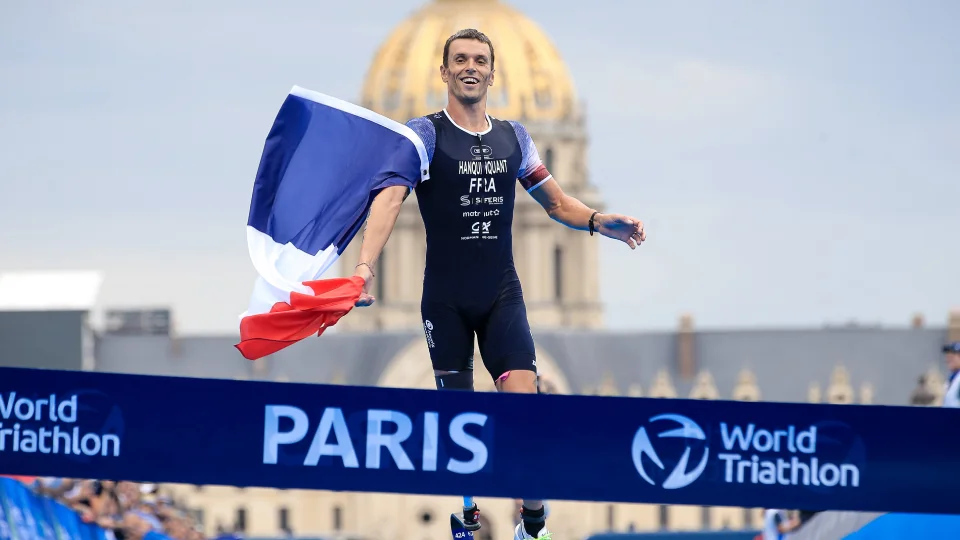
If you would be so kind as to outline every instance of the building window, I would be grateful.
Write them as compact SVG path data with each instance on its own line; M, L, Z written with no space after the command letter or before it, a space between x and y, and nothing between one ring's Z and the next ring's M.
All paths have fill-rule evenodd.
M334 531L341 531L343 527L342 518L342 508L339 506L335 506L333 509L333 527Z
M668 505L659 505L659 527L661 530L665 530L669 527Z
M544 157L543 162L544 165L548 171L552 171L553 163L553 152L552 148L547 148L544 153Z
M753 518L754 514L752 508L743 508L744 516L744 528L748 529L752 529L754 527Z
M291 531L289 520L289 511L287 507L280 507L278 513L279 529L284 532L288 532Z
M234 527L235 532L245 532L247 529L247 515L245 507L239 507L236 512Z
M563 296L563 253L561 248L557 246L554 251L554 291L556 300L562 300Z
M607 505L607 531L613 531L615 527L615 509L614 505L610 504L611 505Z
M702 524L701 525L702 529L709 529L711 525L711 521L710 508L705 506L701 508L701 520Z

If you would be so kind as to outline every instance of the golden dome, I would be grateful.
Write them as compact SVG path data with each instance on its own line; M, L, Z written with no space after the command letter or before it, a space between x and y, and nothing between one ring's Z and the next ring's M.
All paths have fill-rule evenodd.
M362 91L362 106L401 122L438 111L447 105L447 89L440 76L443 46L449 36L463 28L475 28L485 33L493 41L495 56L495 84L488 89L487 110L490 115L503 119L526 121L555 121L569 118L575 113L576 101L575 88L565 64L554 45L537 24L513 8L497 0L433 0L402 22L380 47L368 72Z

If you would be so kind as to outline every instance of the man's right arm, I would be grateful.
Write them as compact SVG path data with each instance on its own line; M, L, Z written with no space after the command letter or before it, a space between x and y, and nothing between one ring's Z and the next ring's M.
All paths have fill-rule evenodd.
M362 277L365 283L363 291L359 300L356 305L362 307L371 305L375 299L368 293L370 284L374 278L373 269L395 225L402 204L409 192L409 188L402 185L386 187L378 193L372 202L364 233L362 239L358 261L354 275Z
M373 269L394 227L402 204L411 191L407 185L391 185L381 190L372 202L365 231L362 239L359 258L354 275L362 277L365 284L359 300L355 305L360 307L372 305L375 300L368 292L371 283L374 278ZM432 160L436 142L435 127L427 117L417 117L405 123L418 137L426 150L428 162Z

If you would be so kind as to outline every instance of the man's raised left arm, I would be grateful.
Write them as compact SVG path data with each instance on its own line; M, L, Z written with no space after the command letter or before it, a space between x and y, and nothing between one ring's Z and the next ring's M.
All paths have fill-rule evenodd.
M571 228L588 231L625 242L633 250L647 239L643 223L638 219L620 214L610 214L602 213L586 205L578 199L565 193L554 178L550 177L534 188L530 193L552 219Z
M620 214L604 214L586 205L578 199L565 193L540 158L535 144L525 127L520 122L512 122L522 153L522 161L518 176L521 185L544 209L551 218L573 229L589 231L591 235L596 233L625 242L631 249L635 249L641 242L647 240L643 222L638 219Z

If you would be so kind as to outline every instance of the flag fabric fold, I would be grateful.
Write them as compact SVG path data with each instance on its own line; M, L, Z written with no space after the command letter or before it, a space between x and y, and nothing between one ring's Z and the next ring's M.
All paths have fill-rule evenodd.
M239 351L247 359L256 360L312 335L319 335L348 313L360 295L363 283L359 277L320 279L331 268L359 230L378 191L391 186L403 186L412 190L418 182L429 179L427 151L422 140L407 126L340 99L295 86L284 101L267 136L253 188L246 230L249 255L258 275L246 311L241 315Z
M312 335L321 335L328 328L334 325L351 310L359 297L364 282L361 278L354 276L348 278L336 278L304 282L311 290L311 294L290 292L290 302L278 302L270 312L245 316L241 321L241 342L236 346L244 357L250 359L258 359L278 351L296 342Z

